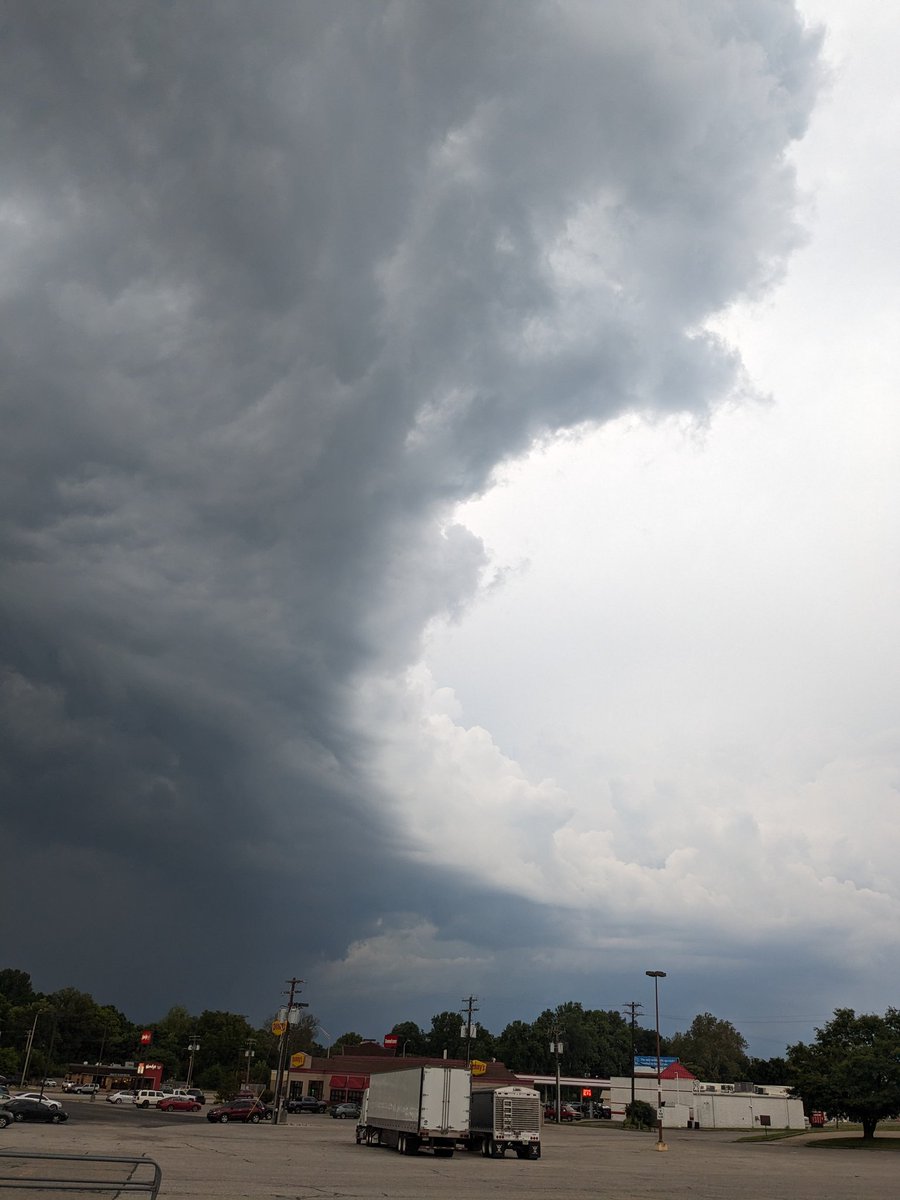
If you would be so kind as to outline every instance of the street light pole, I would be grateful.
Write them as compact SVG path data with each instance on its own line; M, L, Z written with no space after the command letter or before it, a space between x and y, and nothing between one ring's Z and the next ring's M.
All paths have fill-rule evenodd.
M660 1048L658 984L660 978L666 978L666 971L646 971L646 975L654 979L655 999L656 1043L657 1073L657 1095L658 1099L657 1118L658 1139L655 1149L659 1151L665 1151L669 1148L663 1139L662 1099L661 1090L661 1071Z

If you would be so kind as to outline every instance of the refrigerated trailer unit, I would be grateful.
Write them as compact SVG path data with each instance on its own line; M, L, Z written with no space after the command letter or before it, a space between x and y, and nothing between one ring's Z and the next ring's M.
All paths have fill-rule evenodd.
M508 1151L514 1151L519 1158L536 1159L540 1157L541 1100L538 1090L521 1086L513 1085L473 1090L471 1101L470 1130L468 1142L470 1149L480 1150L485 1157L501 1157Z
M431 1149L437 1157L451 1157L458 1142L466 1143L469 1137L470 1095L471 1079L469 1070L457 1067L427 1066L372 1075L364 1096L356 1137L357 1143L388 1146L406 1154L415 1154L420 1149Z

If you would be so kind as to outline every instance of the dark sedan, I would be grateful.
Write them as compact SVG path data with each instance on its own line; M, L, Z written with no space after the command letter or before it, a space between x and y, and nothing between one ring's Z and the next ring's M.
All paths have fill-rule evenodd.
M288 1112L293 1114L302 1113L315 1113L320 1114L326 1112L327 1106L325 1101L315 1097L309 1096L287 1099L286 1108Z
M68 1113L60 1107L51 1107L36 1100L24 1099L14 1099L5 1104L4 1111L11 1113L14 1121L33 1121L57 1123L68 1119Z
M239 1121L245 1123L257 1123L262 1120L269 1120L272 1115L272 1108L256 1100L237 1099L232 1101L211 1107L207 1113L207 1118L210 1122L219 1123L226 1123L230 1121Z

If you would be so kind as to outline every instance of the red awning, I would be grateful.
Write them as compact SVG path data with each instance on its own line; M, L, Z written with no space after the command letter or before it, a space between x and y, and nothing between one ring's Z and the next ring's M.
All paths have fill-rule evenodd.
M330 1086L333 1088L345 1088L347 1085L347 1075L332 1075L330 1081Z
M351 1090L364 1090L368 1085L369 1077L364 1075L357 1076L351 1075L347 1077L347 1088Z

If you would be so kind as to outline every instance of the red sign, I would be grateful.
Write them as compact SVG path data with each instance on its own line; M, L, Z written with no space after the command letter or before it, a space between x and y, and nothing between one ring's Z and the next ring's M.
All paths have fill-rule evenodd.
M394 1049L398 1046L398 1035L394 1034L389 1034L385 1035L383 1043L385 1048Z
M581 1093L583 1098L592 1098L592 1088L583 1087Z
M151 1044L153 1035L152 1030L143 1030L140 1036L140 1043L142 1046Z

